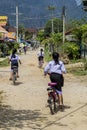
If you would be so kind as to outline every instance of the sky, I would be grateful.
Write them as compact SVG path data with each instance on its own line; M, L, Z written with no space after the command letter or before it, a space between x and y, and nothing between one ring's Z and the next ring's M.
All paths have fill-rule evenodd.
M82 2L82 0L75 0L78 7Z

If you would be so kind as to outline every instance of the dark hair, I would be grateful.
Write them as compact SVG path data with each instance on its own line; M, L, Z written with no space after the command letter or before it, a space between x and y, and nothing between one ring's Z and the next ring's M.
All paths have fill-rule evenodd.
M17 51L15 48L12 50L12 54L15 54Z
M12 51L12 57L15 58L15 53L18 51L14 48Z
M55 64L59 64L59 53L55 52L54 51L52 55L54 62L55 60Z
M40 51L43 51L43 49L40 49Z

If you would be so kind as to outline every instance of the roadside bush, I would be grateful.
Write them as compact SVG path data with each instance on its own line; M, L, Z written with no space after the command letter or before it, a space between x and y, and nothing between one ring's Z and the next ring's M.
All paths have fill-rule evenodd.
M86 57L83 61L84 65L84 70L87 70L87 61Z
M72 58L73 60L74 58L74 60L79 58L79 50L80 48L76 43L72 42L67 42L63 44L62 47L63 53L65 53L71 61Z

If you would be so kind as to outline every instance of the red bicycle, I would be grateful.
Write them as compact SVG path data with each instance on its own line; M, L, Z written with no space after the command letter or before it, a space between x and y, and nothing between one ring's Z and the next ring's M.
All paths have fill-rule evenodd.
M48 86L51 86L47 88L48 94L48 101L47 99L48 105L50 109L51 114L53 114L57 112L58 107L59 103L58 105L59 98L58 100L58 95L54 86L58 84L56 83L48 83Z

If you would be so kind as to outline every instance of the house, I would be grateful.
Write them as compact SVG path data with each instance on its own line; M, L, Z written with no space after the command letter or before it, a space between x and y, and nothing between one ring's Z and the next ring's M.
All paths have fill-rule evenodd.
M5 37L7 37L8 33L4 28L0 26L0 39L1 41L4 40Z
M66 32L65 35L65 39L68 41L72 42L76 42L77 41L75 37L72 33L72 30L70 30Z
M8 39L11 40L16 40L16 29L14 29L14 28L9 26L7 30L6 31L6 26L8 22L8 17L6 16L0 16L0 40L4 40Z
M37 35L38 31L38 30L34 28L31 28L27 29L28 32L32 34L32 39L35 39Z

